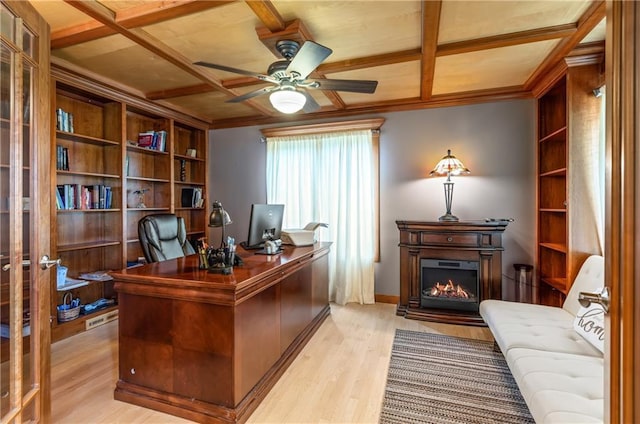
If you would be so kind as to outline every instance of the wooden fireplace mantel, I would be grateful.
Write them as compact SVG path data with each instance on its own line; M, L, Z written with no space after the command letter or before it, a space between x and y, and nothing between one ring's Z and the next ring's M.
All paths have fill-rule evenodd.
M508 225L508 221L468 221L450 222L396 221L400 234L400 299L397 309L397 315L412 319L441 322L446 323L485 326L484 322L477 312L462 311L434 308L424 308L420 306L421 272L420 263L421 259L440 259L478 261L480 265L479 274L480 284L478 296L480 300L491 299L501 299L502 287L502 234Z

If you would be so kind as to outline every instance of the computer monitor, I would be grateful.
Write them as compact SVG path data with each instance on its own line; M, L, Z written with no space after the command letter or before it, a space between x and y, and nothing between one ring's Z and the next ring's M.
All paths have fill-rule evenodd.
M251 210L248 238L244 247L248 249L263 249L265 240L273 240L280 239L281 235L284 208L284 204L253 204Z

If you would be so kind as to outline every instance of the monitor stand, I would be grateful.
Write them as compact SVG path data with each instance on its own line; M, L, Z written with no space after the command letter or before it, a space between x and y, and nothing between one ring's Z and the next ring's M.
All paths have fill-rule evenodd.
M241 247L246 250L255 250L264 249L264 243L252 246L248 245L246 241L244 241L240 243L240 245Z

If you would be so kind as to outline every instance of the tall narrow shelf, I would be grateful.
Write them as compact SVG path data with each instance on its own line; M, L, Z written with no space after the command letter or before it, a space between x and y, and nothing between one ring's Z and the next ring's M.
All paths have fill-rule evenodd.
M596 237L584 234L593 230L593 225L588 225L588 201L594 196L583 174L585 153L598 141L597 130L599 126L600 100L593 95L593 89L597 88L599 79L599 63L587 63L574 58L566 61L566 68L559 79L538 99L538 287L536 294L538 303L560 306L569 290L580 266L588 255L601 253Z
M69 277L77 278L84 273L102 270L121 270L143 256L138 242L137 223L145 215L157 213L173 213L185 217L190 238L203 237L206 227L206 207L181 207L182 188L198 188L206 198L206 171L207 123L149 102L56 66L52 66L53 87L52 92L53 109L52 122L58 122L58 114L64 112L60 128L52 130L52 222L53 257L59 257L67 268ZM57 292L55 277L52 282L51 316L57 317L56 307L63 303L64 292L70 291L85 304L101 298L117 299L111 281L89 281L88 285ZM68 322L60 322L54 318L52 337L57 340L91 328L93 318L104 316L110 319L117 315L117 304ZM104 193L109 186L111 205L106 204L107 195L78 203L69 201L70 193ZM162 143L141 147L138 142L140 133L162 133ZM181 181L180 164L185 162L184 181ZM194 149L197 155L193 156L186 149Z
M177 123L174 127L174 190L176 197L175 214L184 218L188 237L194 239L205 236L204 230L201 223L206 221L206 184L206 156L207 150L205 132L199 129ZM193 191L200 191L200 196L192 196ZM188 201L191 196L191 202Z
M127 107L126 114L126 136L127 142L125 163L127 211L126 218L126 247L125 252L127 264L136 263L143 255L138 242L137 223L143 216L153 213L168 213L172 210L171 165L170 155L165 148L148 148L138 147L138 138L140 133L157 132L169 133L170 119L132 107Z
M74 278L86 272L122 268L122 244L120 235L122 226L121 205L122 182L121 173L121 124L122 103L56 81L53 121L58 127L55 131L52 161L52 169L56 170L52 199L56 213L52 220L55 230L55 239L54 257L60 258L64 266L68 268L68 276ZM87 285L67 290L58 290L55 280L52 285L52 315L56 316L56 306L62 304L65 293L69 290L85 304L93 302L101 298L111 298L115 296L112 282L89 281ZM90 314L65 323L54 318L52 336L55 340L84 330Z

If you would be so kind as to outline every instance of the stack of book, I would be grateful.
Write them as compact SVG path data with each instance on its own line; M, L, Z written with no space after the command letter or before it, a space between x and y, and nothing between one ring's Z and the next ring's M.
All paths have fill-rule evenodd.
M64 147L60 145L56 145L56 169L60 170L69 171L69 163L68 148Z
M146 132L139 133L137 145L140 147L164 152L166 149L166 145L167 131L148 131Z
M183 188L181 195L181 206L187 208L202 208L204 204L204 199L202 195L202 188Z
M56 205L57 209L110 209L112 206L112 199L113 195L111 186L98 185L64 184L62 185L57 185L56 196Z
M57 124L56 126L59 131L69 132L70 133L74 133L74 125L73 114L66 112L62 108L58 108L56 111Z

